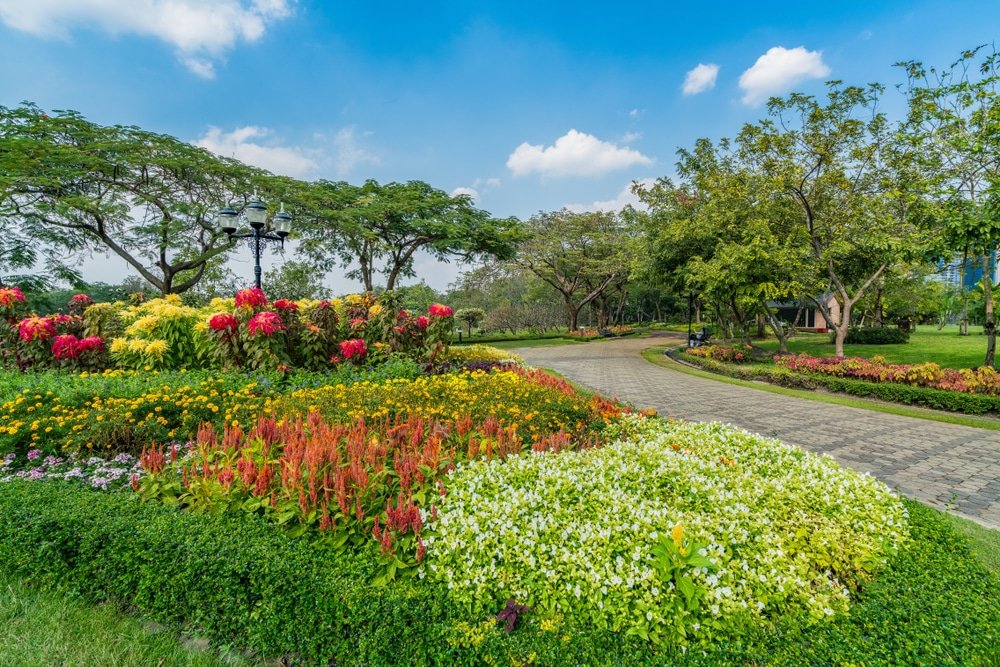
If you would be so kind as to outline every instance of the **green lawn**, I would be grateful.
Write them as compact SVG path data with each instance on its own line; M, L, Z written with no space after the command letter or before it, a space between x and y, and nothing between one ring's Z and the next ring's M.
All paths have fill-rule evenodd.
M183 642L174 632L146 626L136 619L125 616L110 605L94 605L54 592L41 592L7 575L0 575L0 665L7 667L173 667L216 667L254 664L234 655L223 657L207 648L203 642Z
M981 327L970 327L970 336L958 336L958 326L948 326L939 332L935 326L925 325L912 334L909 342L905 344L879 345L845 345L845 355L869 358L875 355L883 355L889 363L920 363L932 361L945 368L971 368L983 364L986 347L986 338L981 334ZM834 347L829 334L799 333L789 341L789 350L794 353L805 353L819 357L834 357ZM772 339L754 342L754 346L774 352L778 352L778 343Z

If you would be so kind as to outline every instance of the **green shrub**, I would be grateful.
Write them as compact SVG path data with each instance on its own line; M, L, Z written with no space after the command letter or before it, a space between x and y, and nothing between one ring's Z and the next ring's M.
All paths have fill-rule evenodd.
M141 504L130 494L94 492L63 482L0 483L0 570L45 588L59 587L94 601L109 600L124 604L144 616L175 625L193 625L219 644L254 649L262 659L292 654L295 665L642 665L766 664L771 665L985 665L1000 642L1000 579L978 563L966 544L935 511L906 500L912 538L881 575L855 596L850 613L806 629L798 618L781 618L776 626L754 630L715 653L688 652L684 657L672 646L655 652L644 642L613 633L581 630L571 617L544 624L532 610L509 636L498 630L492 617L469 617L449 605L442 588L424 580L403 580L379 589L366 583L376 567L366 554L336 555L305 539L289 539L282 531L249 516L215 516L183 513L157 504Z
M910 332L904 330L898 327L858 327L856 328L850 328L845 339L845 344L867 344L874 345L901 344L909 342ZM831 336L831 342L834 341L835 336Z

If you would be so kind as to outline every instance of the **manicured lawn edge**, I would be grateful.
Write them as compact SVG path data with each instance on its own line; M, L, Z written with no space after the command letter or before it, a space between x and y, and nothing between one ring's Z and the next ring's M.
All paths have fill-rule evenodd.
M1000 431L1000 420L991 419L910 406L905 404L853 398L848 393L836 393L835 387L847 386L844 378L830 378L841 381L822 388L812 383L816 389L796 389L769 383L766 376L758 374L726 374L729 369L734 367L715 362L711 370L703 370L710 364L696 364L687 358L682 362L666 356L665 352L676 347L672 345L661 345L644 349L642 353L644 359L657 365L694 376L783 395L879 412L906 416L940 422ZM878 394L862 394L883 400ZM859 383L876 387L876 383ZM853 384L860 381L849 380ZM707 361L698 358L697 362ZM825 394L824 388L831 392ZM898 388L903 385L891 385ZM905 389L923 389L913 387Z
M56 589L97 602L110 601L175 628L195 629L218 645L250 649L260 659L289 655L296 665L361 665L535 664L539 665L892 664L985 665L1000 636L1000 578L979 562L965 539L937 512L911 501L904 501L910 513L912 542L892 560L883 574L859 593L849 614L816 626L803 627L798 619L782 618L773 627L749 629L723 650L704 655L667 649L657 652L645 644L613 635L572 630L571 618L559 632L544 631L530 614L510 636L499 631L491 618L471 619L449 604L441 587L426 581L400 580L382 588L370 585L375 563L366 553L339 555L305 539L294 539L251 516L209 516L141 502L127 493L102 494L64 482L14 482L0 485L0 570L40 589Z

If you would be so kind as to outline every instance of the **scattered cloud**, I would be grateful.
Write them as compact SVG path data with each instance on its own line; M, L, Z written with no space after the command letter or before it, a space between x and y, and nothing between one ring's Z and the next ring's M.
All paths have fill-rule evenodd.
M345 176L354 170L354 168L362 164L377 165L381 164L381 160L377 155L360 145L356 133L356 129L352 126L340 130L334 138L333 142L335 151L334 162L334 167L338 176ZM362 138L370 136L370 131L361 134Z
M639 118L645 111L644 109L632 108L628 113L629 117L635 119Z
M451 191L450 196L455 197L461 195L467 195L472 201L474 203L478 202L480 194L476 189L468 187L457 187Z
M173 46L181 62L197 76L209 79L215 76L215 64L240 42L255 42L263 36L268 24L289 16L293 0L107 0L0 0L0 21L14 29L45 38L68 39L73 30L79 28L96 28L112 35L133 34L159 39Z
M711 89L715 86L716 81L720 67L716 64L699 64L687 72L682 89L684 95L695 95Z
M622 137L621 142L625 144L629 144L634 142L642 138L642 134L639 132L634 132L630 131L625 133Z
M745 92L742 101L746 104L756 106L766 101L769 97L790 91L795 85L806 80L827 77L832 70L822 62L822 51L809 51L802 46L791 49L777 46L771 48L757 59L753 66L743 72L739 80L739 87Z
M572 129L550 146L533 145L526 142L519 145L507 160L506 165L515 176L538 173L544 176L598 176L616 170L636 165L651 165L653 160L634 149L621 147L609 142L600 140L592 135Z
M243 162L263 168L276 174L302 178L314 175L319 168L319 152L296 147L279 146L268 140L272 132L266 128L251 126L245 126L227 133L216 127L209 127L205 135L192 143L221 156L234 158Z
M650 186L655 183L655 179L651 178L639 179L625 186L617 196L612 199L603 201L595 201L590 204L568 204L563 207L574 213L579 213L591 211L600 211L604 212L615 211L620 211L629 205L638 210L646 210L647 208L632 191L633 183L637 182L643 185Z
M485 187L490 188L496 188L501 186L502 182L500 178L496 177L486 178L487 179L478 178L474 181L473 186L475 188Z

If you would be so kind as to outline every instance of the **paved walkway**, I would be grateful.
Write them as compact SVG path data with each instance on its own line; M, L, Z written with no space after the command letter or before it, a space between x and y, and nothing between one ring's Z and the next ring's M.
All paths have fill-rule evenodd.
M533 365L550 368L605 395L616 396L641 408L653 407L660 415L691 420L725 422L800 445L811 451L829 453L845 466L871 473L903 494L968 517L988 527L1000 529L1000 431L992 431L811 401L696 377L649 363L639 353L649 346L670 342L666 337L625 339L571 345L511 350Z

